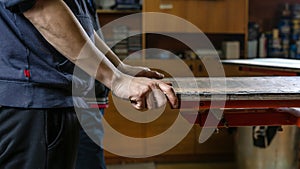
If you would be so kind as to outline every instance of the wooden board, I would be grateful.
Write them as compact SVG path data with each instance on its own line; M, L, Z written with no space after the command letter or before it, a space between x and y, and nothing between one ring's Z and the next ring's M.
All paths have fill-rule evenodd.
M251 100L252 99L259 99L264 100L264 98L291 100L295 98L300 99L300 77L229 77L224 78L216 77L211 78L182 78L168 79L164 80L172 82L174 88L177 94L181 96L200 96L201 99L207 99L214 95L219 95L221 96L226 95L228 100L234 99L238 100L243 99Z
M185 101L185 108L189 108L188 106L194 106L190 108L195 108L195 102L199 102L199 108L211 108L211 102L226 102L225 108L261 108L296 107L300 107L300 77L294 76L278 77L280 76L272 77L240 77L222 78L218 77L206 78L186 78L166 79L164 80L172 83L176 93L181 100L181 103ZM214 106L219 106L215 104Z

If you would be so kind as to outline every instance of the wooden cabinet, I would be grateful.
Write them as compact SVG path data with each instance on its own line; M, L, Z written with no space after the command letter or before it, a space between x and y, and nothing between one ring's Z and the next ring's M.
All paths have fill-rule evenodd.
M152 33L143 35L143 48L161 48L177 52L183 51L188 49L185 45L177 41L171 40L165 36L159 36L159 34L167 35L170 34L180 34L179 36L185 39L196 41L197 34L203 32L212 43L217 50L222 50L222 42L227 41L238 41L240 44L240 54L241 58L246 58L247 50L246 46L248 37L248 0L144 0L143 12L146 13L143 17L143 32ZM199 42L199 46L201 46L201 42Z
M248 16L248 0L144 0L144 5L143 12L160 12L177 16L193 24L199 28L205 33L221 33L244 34L247 32ZM166 30L174 32L180 31L186 25L179 25L171 20L164 20L164 18L161 18L163 24L157 25L152 23L158 22L156 19L146 18L147 19L144 25L146 30L149 31L165 32Z
M157 19L147 15L137 19L141 22L143 34L143 46L145 49L152 48L157 48L174 52L183 51L189 48L179 42L174 43L173 39L158 35L162 32L179 34L181 37L188 38L193 37L194 33L199 33L189 28L183 22L190 22L207 34L213 34L217 36L217 44L224 40L228 40L229 35L240 35L243 37L240 43L244 43L247 33L248 0L144 0L143 12L163 12L178 17L180 22L166 19L162 17ZM188 134L177 146L161 155L144 159L133 159L123 158L106 152L106 156L108 163L114 162L149 161L156 161L160 162L173 161L177 162L184 161L193 161L195 162L221 160L225 161L228 160L232 161L234 152L233 145L233 135L228 134L226 128L219 134L214 135L206 142L200 145L197 141L201 130L200 126L194 126ZM167 107L160 118L150 123L144 124L135 124L123 118L118 112L111 98L110 106L105 113L105 117L116 130L131 137L142 138L154 136L163 132L171 126L179 113ZM177 76L185 76L186 72L172 59L159 60L147 59L147 56L143 56L143 58L129 61L131 65L141 65L153 68L154 64L177 72ZM205 66L200 60L183 60L195 76L208 76ZM102 27L111 20L127 15L132 14L127 12L121 13L99 11L99 16ZM124 145L124 151L129 151L125 149L129 146ZM121 144L117 139L115 144ZM229 40L236 40L233 38L229 38Z

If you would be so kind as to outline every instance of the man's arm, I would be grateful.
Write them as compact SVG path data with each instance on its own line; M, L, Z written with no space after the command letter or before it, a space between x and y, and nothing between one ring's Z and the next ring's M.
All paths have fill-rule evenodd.
M164 75L155 71L153 71L146 67L135 66L131 66L126 64L119 59L119 58L107 45L98 35L96 31L94 33L95 44L98 49L103 53L105 54L107 58L111 61L114 66L118 68L121 72L132 76L141 77L145 77L158 79L162 79L164 76Z
M113 71L118 76L119 71L115 70L113 66L109 66L110 63L106 61L102 53L97 50L80 24L70 10L63 1L59 0L37 0L34 6L29 11L24 12L24 16L28 18L37 29L49 43L53 46L62 54L81 68L94 77L99 80L108 87L112 86L111 81L112 83ZM104 72L100 74L96 72Z
M154 107L151 100L149 100L149 95L158 89L165 94L173 107L177 107L177 98L172 88L168 85L160 81L143 78L134 78L124 74L117 69L97 48L91 41L80 24L70 10L62 0L37 0L34 6L23 14L24 16L29 19L32 23L48 42L55 47L58 51L85 71L111 89L116 96L131 100L134 107L138 109L149 108ZM163 97L156 94L152 99L154 102L158 101L158 106L165 104L165 100Z

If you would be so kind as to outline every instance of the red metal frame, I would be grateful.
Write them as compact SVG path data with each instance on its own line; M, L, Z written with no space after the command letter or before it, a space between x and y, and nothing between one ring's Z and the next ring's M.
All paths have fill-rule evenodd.
M223 111L223 115L221 120L214 119L220 121L217 127L228 127L251 126L256 126L265 125L270 126L293 125L300 127L300 112L297 112L293 109L285 109L285 111L281 111L280 109L228 109ZM197 114L189 112L180 112L189 122L193 123L198 124L202 127L215 127L206 120L209 112L209 110L201 112Z
M300 128L300 112L295 113L295 109L290 109L285 107L300 107L300 100L227 100L226 102L222 101L214 101L213 106L211 101L202 101L198 102L194 101L181 101L181 110L184 117L192 123L194 123L207 127L212 126L206 120L208 113L208 109L225 109L223 116L219 123L218 127L222 127L226 126L230 127L245 126L251 126L266 125L270 126L275 125L275 126L282 125L296 125ZM195 111L202 110L199 114L191 113L191 109ZM279 111L282 107L286 108L285 111ZM196 119L195 122L192 121ZM207 111L202 112L203 110Z
M292 107L300 107L300 100L229 100L225 101L213 101L213 105L211 101L181 101L180 109L187 110L191 109L194 110L204 109L217 108L232 108L230 109L237 108L273 108Z
M98 109L102 108L105 109L109 107L109 105L107 104L89 104L90 108L100 108Z

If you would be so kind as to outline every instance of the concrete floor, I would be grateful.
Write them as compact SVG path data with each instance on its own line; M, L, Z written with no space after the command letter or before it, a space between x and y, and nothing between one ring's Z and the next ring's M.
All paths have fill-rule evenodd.
M109 165L108 164L107 169L235 169L235 165L232 163L176 163L164 164L146 163L143 163L139 164L129 164L113 165Z

